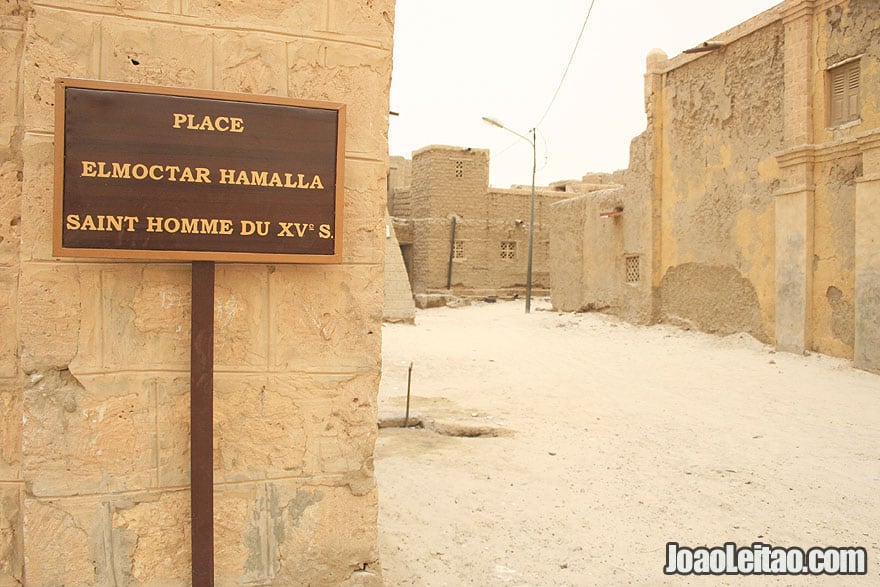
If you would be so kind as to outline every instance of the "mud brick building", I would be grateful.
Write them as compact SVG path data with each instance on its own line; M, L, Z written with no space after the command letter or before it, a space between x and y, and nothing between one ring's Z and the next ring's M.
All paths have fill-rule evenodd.
M531 186L524 186L502 189L489 186L489 150L435 145L414 152L411 160L392 157L388 185L388 204L417 302L421 306L430 295L480 296L505 296L522 295L526 286ZM533 295L549 293L549 234L547 224L549 205L574 195L570 190L583 188L579 182L562 182L549 187L539 187L536 192L533 262Z
M636 322L671 321L718 333L747 332L788 352L815 351L853 359L857 367L880 371L880 163L880 12L875 0L789 0L671 60L658 50L648 56L645 78L647 129L632 142L629 169L616 173L613 180L624 186L554 204L550 212L552 301L560 310L602 309ZM601 214L622 207L621 215Z

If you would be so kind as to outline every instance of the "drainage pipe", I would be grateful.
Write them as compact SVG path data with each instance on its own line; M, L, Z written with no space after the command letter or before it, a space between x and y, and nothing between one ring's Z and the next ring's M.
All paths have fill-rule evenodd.
M457 218L454 214L451 218L452 222L449 256L446 289L451 289L451 285L453 262L455 247L455 243L457 222Z

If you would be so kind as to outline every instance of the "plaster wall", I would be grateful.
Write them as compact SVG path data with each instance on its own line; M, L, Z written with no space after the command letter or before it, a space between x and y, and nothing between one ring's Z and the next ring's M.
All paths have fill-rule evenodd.
M549 224L551 301L555 309L565 311L603 311L613 313L633 322L646 323L652 320L652 292L651 271L653 256L651 241L650 174L646 172L648 135L644 134L632 140L629 170L602 179L606 184L590 184L588 193L555 203L551 206ZM637 264L638 279L627 278L627 258Z
M380 357L388 108L394 1L315 0L220 3L200 0L4 2L0 8L0 286L2 293L0 357L0 585L190 585L189 436L189 340L190 270L188 264L76 260L52 257L54 79L74 77L340 101L348 104L343 264L332 266L218 264L215 300L215 402L214 407L215 573L216 585L380 584L376 528L377 493L372 467Z
M649 54L645 85L647 130L634 144L629 169L619 175L623 190L598 193L558 205L552 252L554 306L569 310L598 308L626 316L625 301L637 299L651 309L641 315L723 334L742 331L794 353L812 350L853 359L859 367L880 371L880 334L876 327L880 296L880 237L875 223L880 205L880 113L875 89L880 83L880 17L872 0L789 0L710 40L717 47L668 59L660 51ZM859 65L859 117L841 124L830 124L830 68L855 60ZM625 288L606 277L619 272L619 259L633 246L649 255L651 293ZM595 219L598 207L630 200L619 219L621 234L608 233ZM641 236L626 243L626 226L634 222ZM575 251L575 259L564 258L566 250Z
M705 331L725 333L745 331L764 341L771 339L774 329L774 192L779 182L779 171L773 154L782 148L783 28L777 22L665 74L661 112L654 115L662 119L662 171L660 299L659 318L677 317L693 323Z

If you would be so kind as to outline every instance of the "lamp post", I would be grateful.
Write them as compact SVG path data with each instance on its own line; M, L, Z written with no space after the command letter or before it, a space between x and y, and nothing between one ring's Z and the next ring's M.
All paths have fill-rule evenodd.
M535 128L530 129L531 135L531 139L505 126L499 120L485 116L481 119L488 124L505 130L526 141L531 145L533 158L531 182L530 207L528 253L527 270L525 312L530 314L532 279L533 254L534 232L535 202L535 183L536 163Z

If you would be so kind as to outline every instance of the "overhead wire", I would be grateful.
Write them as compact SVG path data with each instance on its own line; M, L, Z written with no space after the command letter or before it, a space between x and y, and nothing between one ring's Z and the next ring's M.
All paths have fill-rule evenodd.
M548 105L543 114L535 126L535 128L539 127L543 122L554 104L561 90L578 49L594 6L596 0L591 0L589 7L579 34L574 47L572 51L559 83Z
M585 31L596 0L591 0L581 28L574 46L560 80L552 97L540 119L534 127L536 132L552 108L562 88L579 47ZM546 168L549 162L549 151L548 142L545 136L541 132L544 145L544 164L541 169ZM495 160L518 144L515 140L501 151L490 156L490 160Z

